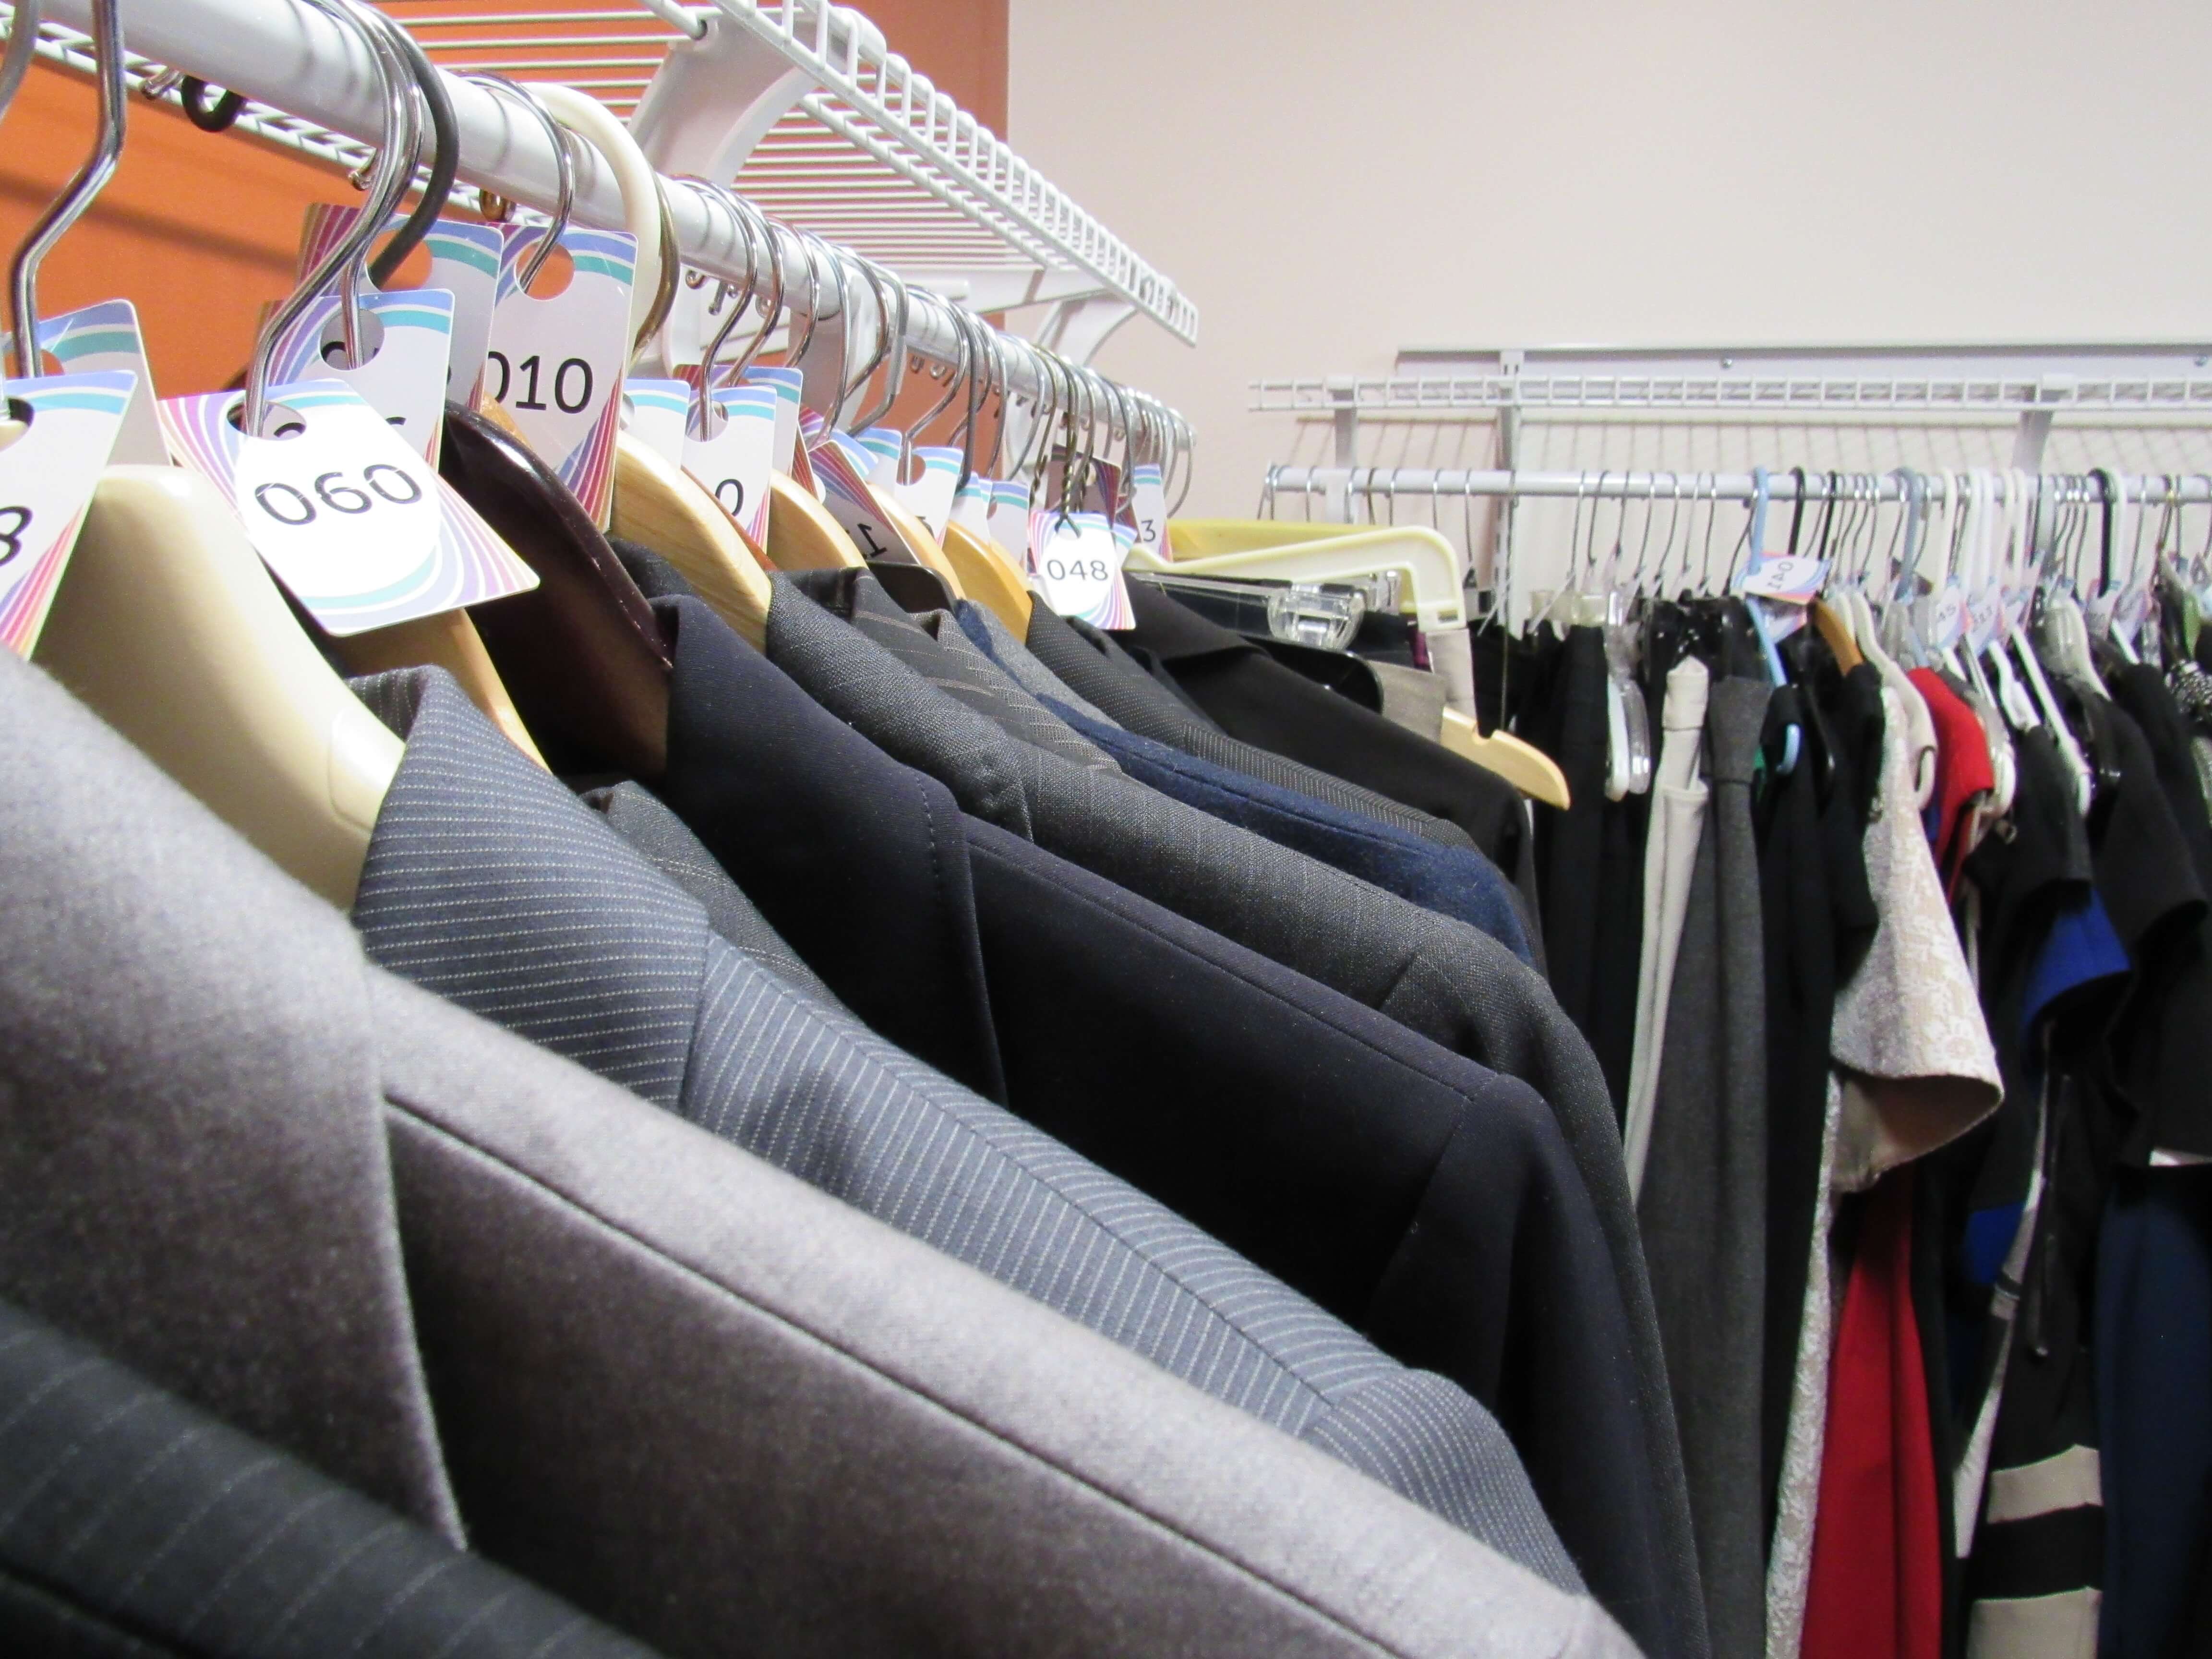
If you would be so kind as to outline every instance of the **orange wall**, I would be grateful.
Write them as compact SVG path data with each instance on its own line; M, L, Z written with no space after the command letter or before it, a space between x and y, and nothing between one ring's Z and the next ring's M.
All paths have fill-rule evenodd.
M996 134L1003 137L1006 131L1009 0L870 0L859 8L884 32L890 47Z
M246 362L260 307L288 292L307 203L358 199L338 170L239 134L204 134L174 111L132 95L121 167L92 209L50 253L41 269L38 303L46 316L119 296L135 301L146 334L156 392L163 397L214 390L226 384ZM34 65L0 132L0 247L11 251L89 151L96 120L96 98L88 79L40 62Z
M157 393L169 396L213 390L229 382L245 366L261 308L289 290L305 210L311 202L359 200L337 169L240 134L205 135L173 109L132 96L121 169L92 210L46 258L40 275L40 307L48 315L118 296L136 302L147 337ZM0 258L15 246L91 148L97 103L88 79L39 62L0 129ZM1007 0L877 0L865 7L897 52L994 130L1003 133L1006 108ZM527 9L534 0L494 0L497 7Z

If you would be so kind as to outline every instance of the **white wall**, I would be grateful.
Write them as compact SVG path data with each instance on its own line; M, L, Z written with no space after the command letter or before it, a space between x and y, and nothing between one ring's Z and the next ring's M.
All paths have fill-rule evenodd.
M1643 344L2212 338L2212 6L2203 0L1864 0L1855 5L1465 0L1012 0L1010 129L1014 145L1179 283L1202 307L1195 350L1146 323L1127 324L1102 351L1101 366L1181 407L1201 434L1192 514L1249 514L1266 465L1300 447L1289 417L1245 412L1254 377L1385 371L1401 345Z

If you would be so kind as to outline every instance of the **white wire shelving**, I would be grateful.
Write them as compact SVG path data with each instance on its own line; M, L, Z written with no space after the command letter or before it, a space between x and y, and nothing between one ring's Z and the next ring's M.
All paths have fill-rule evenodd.
M590 93L628 119L661 168L729 182L762 210L981 311L1042 303L1062 308L1047 323L1044 341L1085 356L1115 323L1141 314L1188 342L1195 339L1197 309L1174 285L897 54L860 12L816 0L731 0L684 6L673 0L524 0L529 9L504 9L479 0L380 0L444 68L562 82Z
M578 87L629 119L660 170L729 182L769 216L873 260L908 280L979 312L1051 307L1034 333L1040 343L1081 362L1123 320L1145 316L1188 342L1196 338L1197 309L1173 284L896 54L860 12L815 0L718 0L712 6L653 0L522 0L511 10L484 0L380 0L442 69L460 75L487 71ZM265 103L248 101L236 125L266 140L353 169L370 158L368 145ZM40 54L83 73L91 70L88 36L54 18L49 6ZM130 79L140 88L164 66L133 53Z

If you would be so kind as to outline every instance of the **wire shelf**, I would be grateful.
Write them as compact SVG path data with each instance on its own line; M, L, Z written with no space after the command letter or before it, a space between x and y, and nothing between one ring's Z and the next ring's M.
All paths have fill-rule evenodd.
M735 185L764 212L954 296L978 278L988 307L1114 298L1188 341L1195 339L1198 311L1170 283L899 57L859 12L814 0L720 0L712 7L660 0L529 0L510 11L476 0L378 0L383 9L406 26L434 62L455 75L495 71L521 81L556 81L589 92L625 118L635 114L674 46L701 38L711 27L738 30L813 84L753 145ZM369 147L264 104L247 102L236 125L270 142L354 169L370 160ZM88 34L51 21L42 26L40 55L88 75L93 66ZM131 53L129 76L135 89L161 74L161 64Z
M860 13L814 0L720 0L713 6L646 0L611 7L602 0L530 0L531 9L504 11L463 0L380 0L385 9L406 24L434 62L456 73L495 70L520 80L559 81L590 93L626 118L635 114L672 48L716 27L740 30L814 84L759 137L734 181L738 191L770 216L821 235L910 277L943 279L965 273L1000 273L993 295L1039 302L1110 294L1188 341L1196 338L1197 308L1169 282L897 55Z

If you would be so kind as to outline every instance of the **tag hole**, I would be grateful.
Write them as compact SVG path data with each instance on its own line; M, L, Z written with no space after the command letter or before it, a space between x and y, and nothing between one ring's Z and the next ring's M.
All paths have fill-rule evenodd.
M720 435L728 424L728 418L723 410L710 400L702 403L695 397L687 416L686 430L688 437L701 441L710 441Z
M264 411L263 431L257 435L265 440L288 441L301 434L306 429L305 417L297 410L283 404L271 404ZM234 428L243 431L244 400L242 397L226 411L226 419Z
M23 398L10 396L6 399L4 418L0 418L0 451L10 447L27 436L35 418L35 411L32 404Z
M566 248L556 246L550 252L526 291L533 299L548 300L556 297L567 290L574 276L575 261ZM525 262L533 255L526 252Z
M331 367L343 369L357 369L374 361L384 343L386 331L380 317L374 311L363 308L358 317L362 355L358 362L349 361L344 343L343 316L337 311L324 324L318 353L323 362Z

